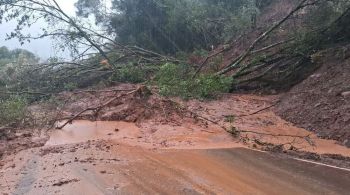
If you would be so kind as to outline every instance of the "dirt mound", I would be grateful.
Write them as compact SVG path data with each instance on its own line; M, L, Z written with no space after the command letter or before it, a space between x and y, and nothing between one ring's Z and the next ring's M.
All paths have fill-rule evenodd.
M317 133L320 137L337 140L350 148L350 51L350 45L349 45L326 50L318 53L313 56L313 61L319 65L320 67L315 73L301 83L297 85L288 92L281 98L281 102L276 110L279 115L301 127Z
M140 123L144 121L151 120L160 123L181 123L188 113L178 104L174 101L161 97L155 92L151 91L147 87L129 84L121 84L116 87L100 90L92 91L66 92L58 97L61 101L65 100L65 106L61 110L63 111L61 118L66 118L68 119L78 114L86 109L94 108L78 116L77 119L86 119L96 121L120 121Z

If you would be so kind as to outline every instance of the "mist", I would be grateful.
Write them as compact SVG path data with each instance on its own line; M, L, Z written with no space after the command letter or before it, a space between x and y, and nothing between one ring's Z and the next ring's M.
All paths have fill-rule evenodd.
M16 26L17 21L11 21L0 24L0 47L5 46L11 49L17 49L15 48L25 49L30 51L39 57L44 60L48 58L53 57L70 58L69 51L59 51L54 48L54 41L50 38L46 38L35 40L31 40L31 42L25 42L22 46L17 39L6 40L6 34L10 34L14 30ZM78 1L76 0L69 0L71 1L63 0L57 0L57 1L64 11L69 15L75 15L75 8L74 4ZM29 29L25 29L25 33L32 34L30 35L35 35L40 33L41 27L46 26L46 23L43 21L39 21L33 25Z

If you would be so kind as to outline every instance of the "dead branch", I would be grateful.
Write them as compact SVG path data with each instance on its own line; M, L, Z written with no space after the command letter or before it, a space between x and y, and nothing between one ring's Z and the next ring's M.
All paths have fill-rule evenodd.
M243 117L255 115L260 113L273 107L277 105L279 102L278 102L274 104L261 109L257 111L253 112L249 114L235 116L238 117Z
M241 35L231 43L230 43L228 47L225 47L224 45L223 49L220 50L214 53L207 56L201 63L198 68L195 72L193 76L191 77L194 78L198 75L198 74L203 68L210 59L216 56L225 52L226 51L227 51L232 48L235 43L243 37L243 34Z
M270 45L262 48L260 49L256 49L258 50L251 51L251 54L255 54L260 52L265 51L278 46L289 42L295 39L287 39L289 40L284 40Z
M134 88L132 89L119 89L103 90L86 90L74 91L73 93L77 94L78 93L101 93L116 92L125 92L138 90Z
M300 135L280 134L275 134L252 131L242 130L237 130L237 129L233 127L234 128L229 129L222 125L218 122L211 119L203 116L193 111L192 111L185 107L181 105L180 105L183 111L190 113L194 118L198 118L216 125L224 130L229 133L236 136L242 133L247 133L261 135L265 136L282 137L298 138L303 139L309 143L310 145L314 146L314 144L310 136L313 135L311 134L304 136ZM277 103L250 114L251 115L253 115L268 109L276 105L277 105L278 101ZM179 103L169 99L169 101L170 101L176 104L180 104ZM248 116L250 115L245 115Z
M310 134L305 136L301 135L297 135L283 134L278 134L266 133L254 131L240 130L236 130L237 133L247 133L261 135L267 136L278 137L288 137L295 138L306 139L307 137L311 138L309 137L313 134Z
M230 47L224 48L206 57L201 63L198 68L195 72L193 76L191 77L194 78L195 78L205 65L210 59L226 51L232 47L231 45Z
M236 59L234 61L231 65L218 72L217 75L221 75L225 74L229 72L235 68L251 54L253 50L260 41L264 40L268 35L280 26L286 21L293 15L298 11L306 6L305 3L309 0L302 0L293 10L277 23L276 24L272 26L255 40L246 51L242 54Z
M248 69L250 69L256 67L260 67L256 69L268 66L272 64L276 63L286 58L285 56L281 56L274 58L268 61L262 61L262 63L261 64L249 63L241 67L232 77L235 79L242 76L249 74L255 71L254 69L249 71L245 71ZM270 57L272 57L271 55Z

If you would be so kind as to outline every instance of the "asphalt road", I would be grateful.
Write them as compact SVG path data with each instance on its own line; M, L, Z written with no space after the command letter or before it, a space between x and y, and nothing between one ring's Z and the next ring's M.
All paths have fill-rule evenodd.
M86 142L88 143L38 148L22 152L16 156L14 161L8 163L1 172L0 189L3 194L148 194L280 194L350 194L350 171L300 161L283 157L277 157L270 154L242 148L199 150L173 150L147 149L119 144L106 141Z

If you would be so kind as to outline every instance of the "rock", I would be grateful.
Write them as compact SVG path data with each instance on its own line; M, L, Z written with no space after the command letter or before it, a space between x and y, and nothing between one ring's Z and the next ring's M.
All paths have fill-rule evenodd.
M313 78L318 78L322 76L322 74L314 74L309 77Z
M350 91L344 91L346 92L342 92L341 95L342 96L345 98L350 98Z
M80 180L76 179L71 179L73 180L62 180L58 182L53 184L53 186L60 186L74 182L78 182Z

